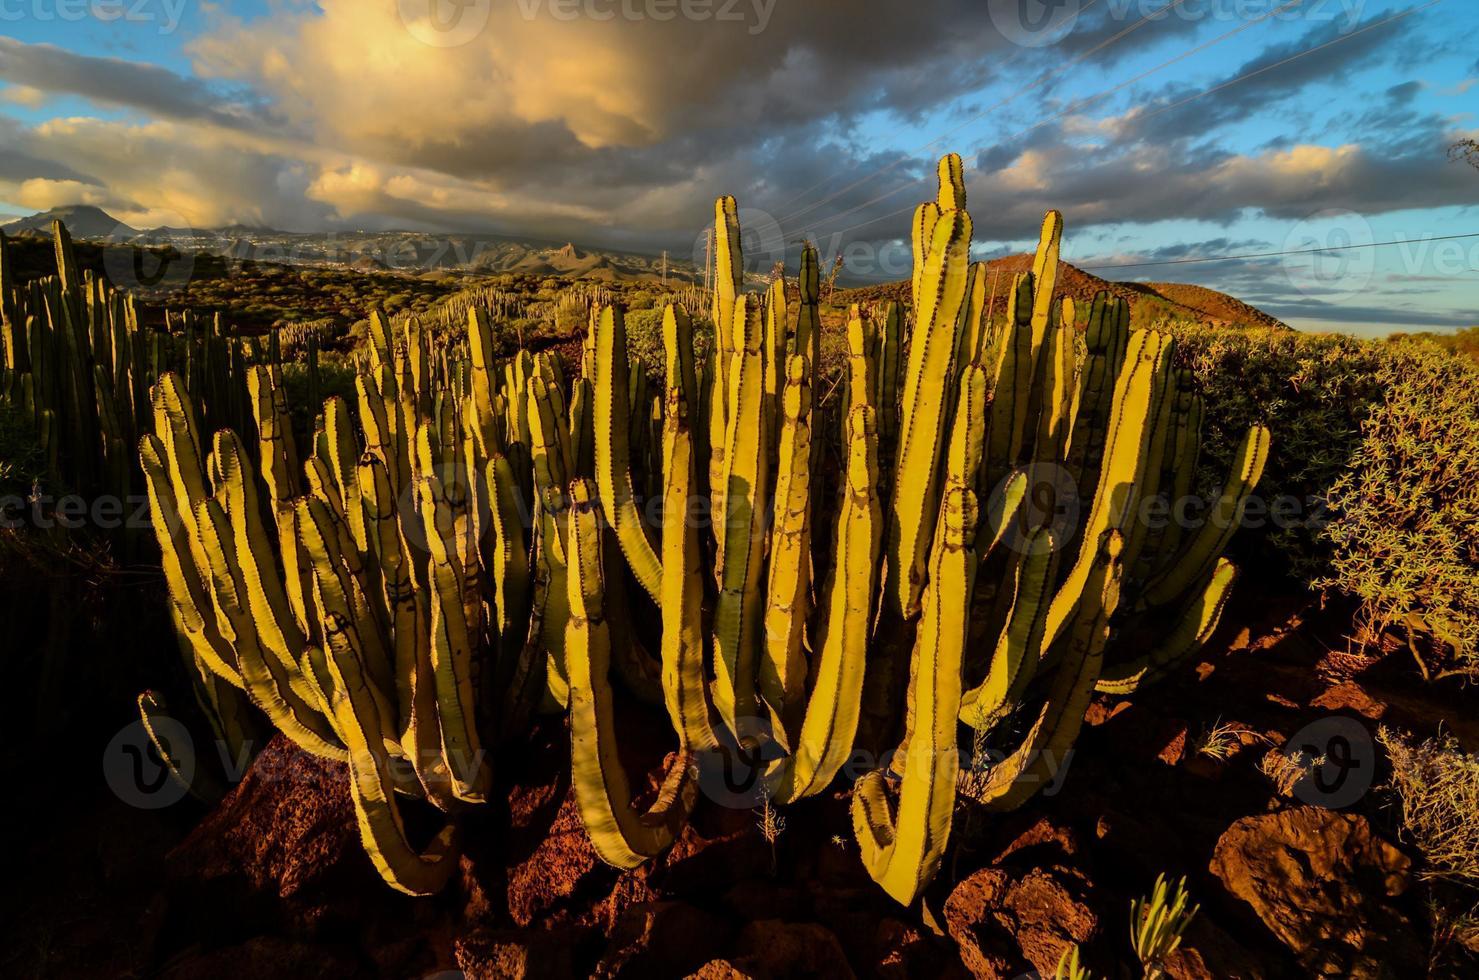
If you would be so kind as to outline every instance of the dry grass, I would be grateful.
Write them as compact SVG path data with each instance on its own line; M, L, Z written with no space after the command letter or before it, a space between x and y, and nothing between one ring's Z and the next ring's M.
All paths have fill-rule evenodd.
M1425 876L1479 887L1479 760L1463 752L1450 736L1413 744L1384 726L1378 731L1378 740L1390 758L1393 770L1390 786L1399 803L1405 833L1426 858Z
M1281 749L1274 749L1266 753L1259 765L1259 769L1273 784L1281 796L1290 796L1297 785L1306 777L1325 764L1327 760L1323 757L1313 758L1301 751L1296 751L1292 754L1285 754Z
M1224 762L1236 755L1246 743L1245 739L1254 742L1270 743L1269 737L1237 723L1223 723L1220 719L1211 725L1202 729L1191 741L1190 749L1192 755L1202 755L1219 762Z

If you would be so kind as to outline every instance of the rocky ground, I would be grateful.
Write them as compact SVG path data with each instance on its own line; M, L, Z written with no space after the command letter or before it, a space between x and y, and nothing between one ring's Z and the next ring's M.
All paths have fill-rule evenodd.
M570 788L564 724L548 723L500 757L498 771L508 802L467 816L461 875L443 895L422 901L397 895L381 884L359 845L342 771L273 740L238 786L214 808L187 802L157 813L134 809L79 779L73 790L87 805L59 805L12 845L4 910L9 938L0 969L12 976L306 977L565 976L704 977L1016 977L1053 969L1066 943L1080 943L1095 974L1130 977L1129 902L1149 891L1158 872L1185 877L1200 910L1167 972L1173 978L1473 976L1466 952L1434 945L1427 886L1388 806L1374 736L1378 724L1430 734L1440 722L1470 750L1479 749L1479 719L1465 716L1441 688L1424 688L1402 657L1370 658L1346 653L1340 612L1285 598L1244 595L1223 632L1200 663L1132 701L1095 703L1061 788L1007 817L957 813L952 852L921 908L899 908L873 885L857 859L844 792L785 809L785 828L774 848L761 837L753 811L704 804L671 853L641 869L623 874L600 864L584 834ZM1259 764L1292 740L1327 760L1315 774L1276 786Z

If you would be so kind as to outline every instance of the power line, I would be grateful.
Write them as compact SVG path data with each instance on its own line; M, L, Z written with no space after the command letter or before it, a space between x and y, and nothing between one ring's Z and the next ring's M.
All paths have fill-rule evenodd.
M1479 238L1479 232L1462 234L1335 246L1322 246L1313 248L1237 254L1233 255L1187 258L1145 262L1078 266L1084 271L1097 271L1220 262L1303 254L1324 253L1366 248L1377 248L1400 245L1429 243L1472 238Z
M1295 61L1374 29L1391 24L1442 2L1442 0L1429 0L1429 2L1368 25L1358 30L1293 55L1274 64L1261 67L1140 117L1141 121L1158 115ZM906 208L875 217L832 233L833 236L840 236L875 223L914 211L911 206ZM1201 50L1249 27L1303 0L1292 0L1282 6L1195 49ZM887 198L902 188L898 188L860 206L841 213L828 220L832 220ZM1065 110L1047 120L1041 121L1010 137L1015 138L1065 114L1069 110ZM1080 101L1075 107L1080 107L1121 88L1127 83L1123 83L1115 88ZM1180 60L1195 51L1190 51L1172 61ZM1152 70L1160 70L1164 65Z
M1201 44L1191 47L1174 57L1106 90L1076 101L1063 109L1011 135L1006 141L1014 140L1041 127L1137 83L1165 69L1249 29L1289 8L1302 4L1306 0L1287 0L1284 4L1271 10ZM857 212L917 185L919 181L892 189L866 202L825 218L823 224ZM850 227L832 234L840 235L872 223L912 211L911 206Z
M785 224L867 182L912 160L914 155L938 144L1020 97L1051 82L1085 60L1113 45L1153 20L1189 1L1171 0L1166 5L1144 15L1135 23L1076 56L1031 84L1021 88L961 122L951 129L873 172L868 173L836 191L778 220L779 224ZM804 197L828 181L824 179L787 200L785 207ZM1080 18L1101 0L1090 0L1075 16ZM1013 62L1023 57L1020 50Z

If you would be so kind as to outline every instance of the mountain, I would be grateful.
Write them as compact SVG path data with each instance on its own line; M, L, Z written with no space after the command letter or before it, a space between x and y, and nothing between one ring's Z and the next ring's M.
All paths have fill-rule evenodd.
M8 235L31 231L49 235L52 220L61 220L74 238L89 239L127 239L139 235L139 231L118 220L101 209L91 205L72 205L55 208L17 220L3 226L3 231Z

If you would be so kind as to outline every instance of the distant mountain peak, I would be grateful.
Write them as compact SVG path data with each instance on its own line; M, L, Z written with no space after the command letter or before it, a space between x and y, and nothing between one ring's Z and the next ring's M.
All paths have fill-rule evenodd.
M61 220L71 235L77 238L125 239L138 235L138 231L99 208L91 205L78 204L57 207L22 218L5 225L2 229L8 234L30 231L50 234L52 220Z

